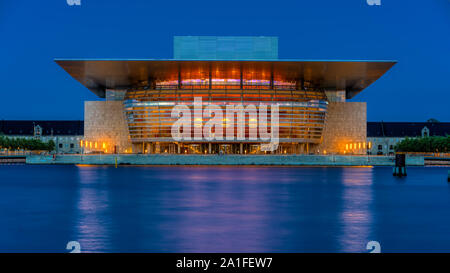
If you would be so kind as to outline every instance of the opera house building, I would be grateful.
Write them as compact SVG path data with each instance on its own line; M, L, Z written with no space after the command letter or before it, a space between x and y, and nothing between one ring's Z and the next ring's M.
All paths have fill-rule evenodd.
M195 98L201 98L203 103L221 106L225 109L227 105L254 105L259 109L261 105L278 106L278 147L270 153L281 154L366 154L370 145L367 141L366 128L366 102L347 102L377 80L394 65L396 61L328 60L299 60L278 58L278 37L235 37L175 36L174 41L174 59L55 59L56 63L75 79L98 96L99 101L85 101L84 136L82 143L85 153L192 154L265 154L260 145L265 141L249 137L251 117L245 117L245 137L214 139L196 138L174 139L171 130L177 119L172 113L174 105L183 105L193 109ZM236 125L224 116L223 121L224 128ZM192 114L192 127L200 121L200 126L208 122L206 118L195 121ZM190 132L194 135L195 127Z

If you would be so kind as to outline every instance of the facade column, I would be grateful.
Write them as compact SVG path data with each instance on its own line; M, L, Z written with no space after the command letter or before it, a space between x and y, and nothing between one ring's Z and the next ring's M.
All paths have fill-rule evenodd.
M209 67L209 88L211 91L212 87L212 65L210 62Z
M272 89L273 91L274 87L274 76L273 67L273 63L271 66L270 82L270 89Z
M181 147L179 146L181 146L179 142L177 145L177 150L179 155L181 152Z
M243 87L243 66L241 62L240 67L240 88L242 91Z
M181 89L182 87L181 71L181 65L178 65L178 89Z
M243 143L240 143L240 153L242 156L243 152Z
M212 146L212 144L210 143L208 143L208 153L211 154Z

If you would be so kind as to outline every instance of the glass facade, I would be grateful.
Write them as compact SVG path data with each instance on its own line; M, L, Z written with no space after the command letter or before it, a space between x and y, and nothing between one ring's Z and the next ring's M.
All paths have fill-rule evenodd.
M212 89L206 89L209 84L204 84L200 81L191 81L192 85L181 85L185 88L176 88L170 89L166 88L146 90L138 89L128 91L125 96L124 107L132 143L170 143L174 143L171 133L172 124L178 119L170 117L173 107L179 103L190 107L192 113L195 98L201 97L204 105L209 103L221 106L225 113L226 105L241 105L246 106L250 104L254 105L258 110L261 103L269 106L275 104L279 104L279 137L281 143L311 143L316 144L320 142L324 125L327 106L326 94L322 91L309 91L292 89L295 84L274 85L273 89L264 79L245 86L248 88L236 89L241 84L236 84L228 79L223 81L213 79L212 83L221 81L220 85L211 85ZM245 121L245 133L246 145L243 149L250 152L252 148L249 142L256 143L263 141L248 141L250 124L250 118L247 114ZM237 139L237 129L235 129L235 141L221 141L223 145L231 145L228 150L238 149L231 144L244 141ZM190 141L190 153L194 144L198 146L200 152L206 148L199 142ZM232 123L224 118L224 130L230 124L237 125ZM209 119L204 118L201 122L203 126ZM192 140L195 129L191 128ZM269 115L268 127L270 127L270 113ZM168 148L170 152L176 148ZM194 125L193 114L191 118Z

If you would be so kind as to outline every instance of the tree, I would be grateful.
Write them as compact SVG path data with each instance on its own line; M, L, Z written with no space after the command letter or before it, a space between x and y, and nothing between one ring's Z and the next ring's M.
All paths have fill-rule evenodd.
M406 138L395 146L395 150L398 152L450 152L450 136L447 135L446 137L438 136L427 137L417 138Z
M47 151L50 151L48 152L55 150L55 142L52 140L50 140L47 144Z
M52 139L47 142L43 142L42 140L38 139L15 138L12 138L0 135L0 148L5 149L5 148L9 150L17 150L21 149L26 150L32 150L51 151L55 149L55 143Z

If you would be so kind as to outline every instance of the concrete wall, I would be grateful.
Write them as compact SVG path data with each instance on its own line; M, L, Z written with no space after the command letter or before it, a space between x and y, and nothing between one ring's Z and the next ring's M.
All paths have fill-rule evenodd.
M372 155L393 155L395 152L394 148L397 143L398 143L405 139L402 137L368 137L368 142L372 143L370 148L368 152Z
M117 152L120 153L131 152L131 144L126 121L123 109L123 105L122 101L85 101L85 118L84 127L85 141L94 143L97 142L97 149L89 144L84 151L86 152L103 150L102 144L105 143L107 152L109 153L114 151L114 146L117 146Z
M366 102L329 102L328 110L326 118L325 126L322 137L322 143L317 147L318 151L314 151L322 154L325 152L329 154L344 153L346 146L345 144L352 144L352 150L347 150L346 154L366 154L366 151L361 144L361 148L359 148L359 143L365 143L367 139L367 116ZM356 142L358 148L354 148Z
M82 164L105 165L114 165L117 159L117 164L142 165L266 165L281 166L283 165L296 166L394 166L394 158L387 156L356 156L330 155L326 156L322 155L246 155L167 155L142 155L134 154L132 155L58 155L54 158L50 156L33 155L27 156L26 162L29 164ZM424 166L424 157L414 156L407 156L406 164Z
M83 139L83 136L42 136L40 139L45 142L49 142L47 141L52 140L55 142L55 151L58 153L74 153L76 154L81 153L80 141Z

